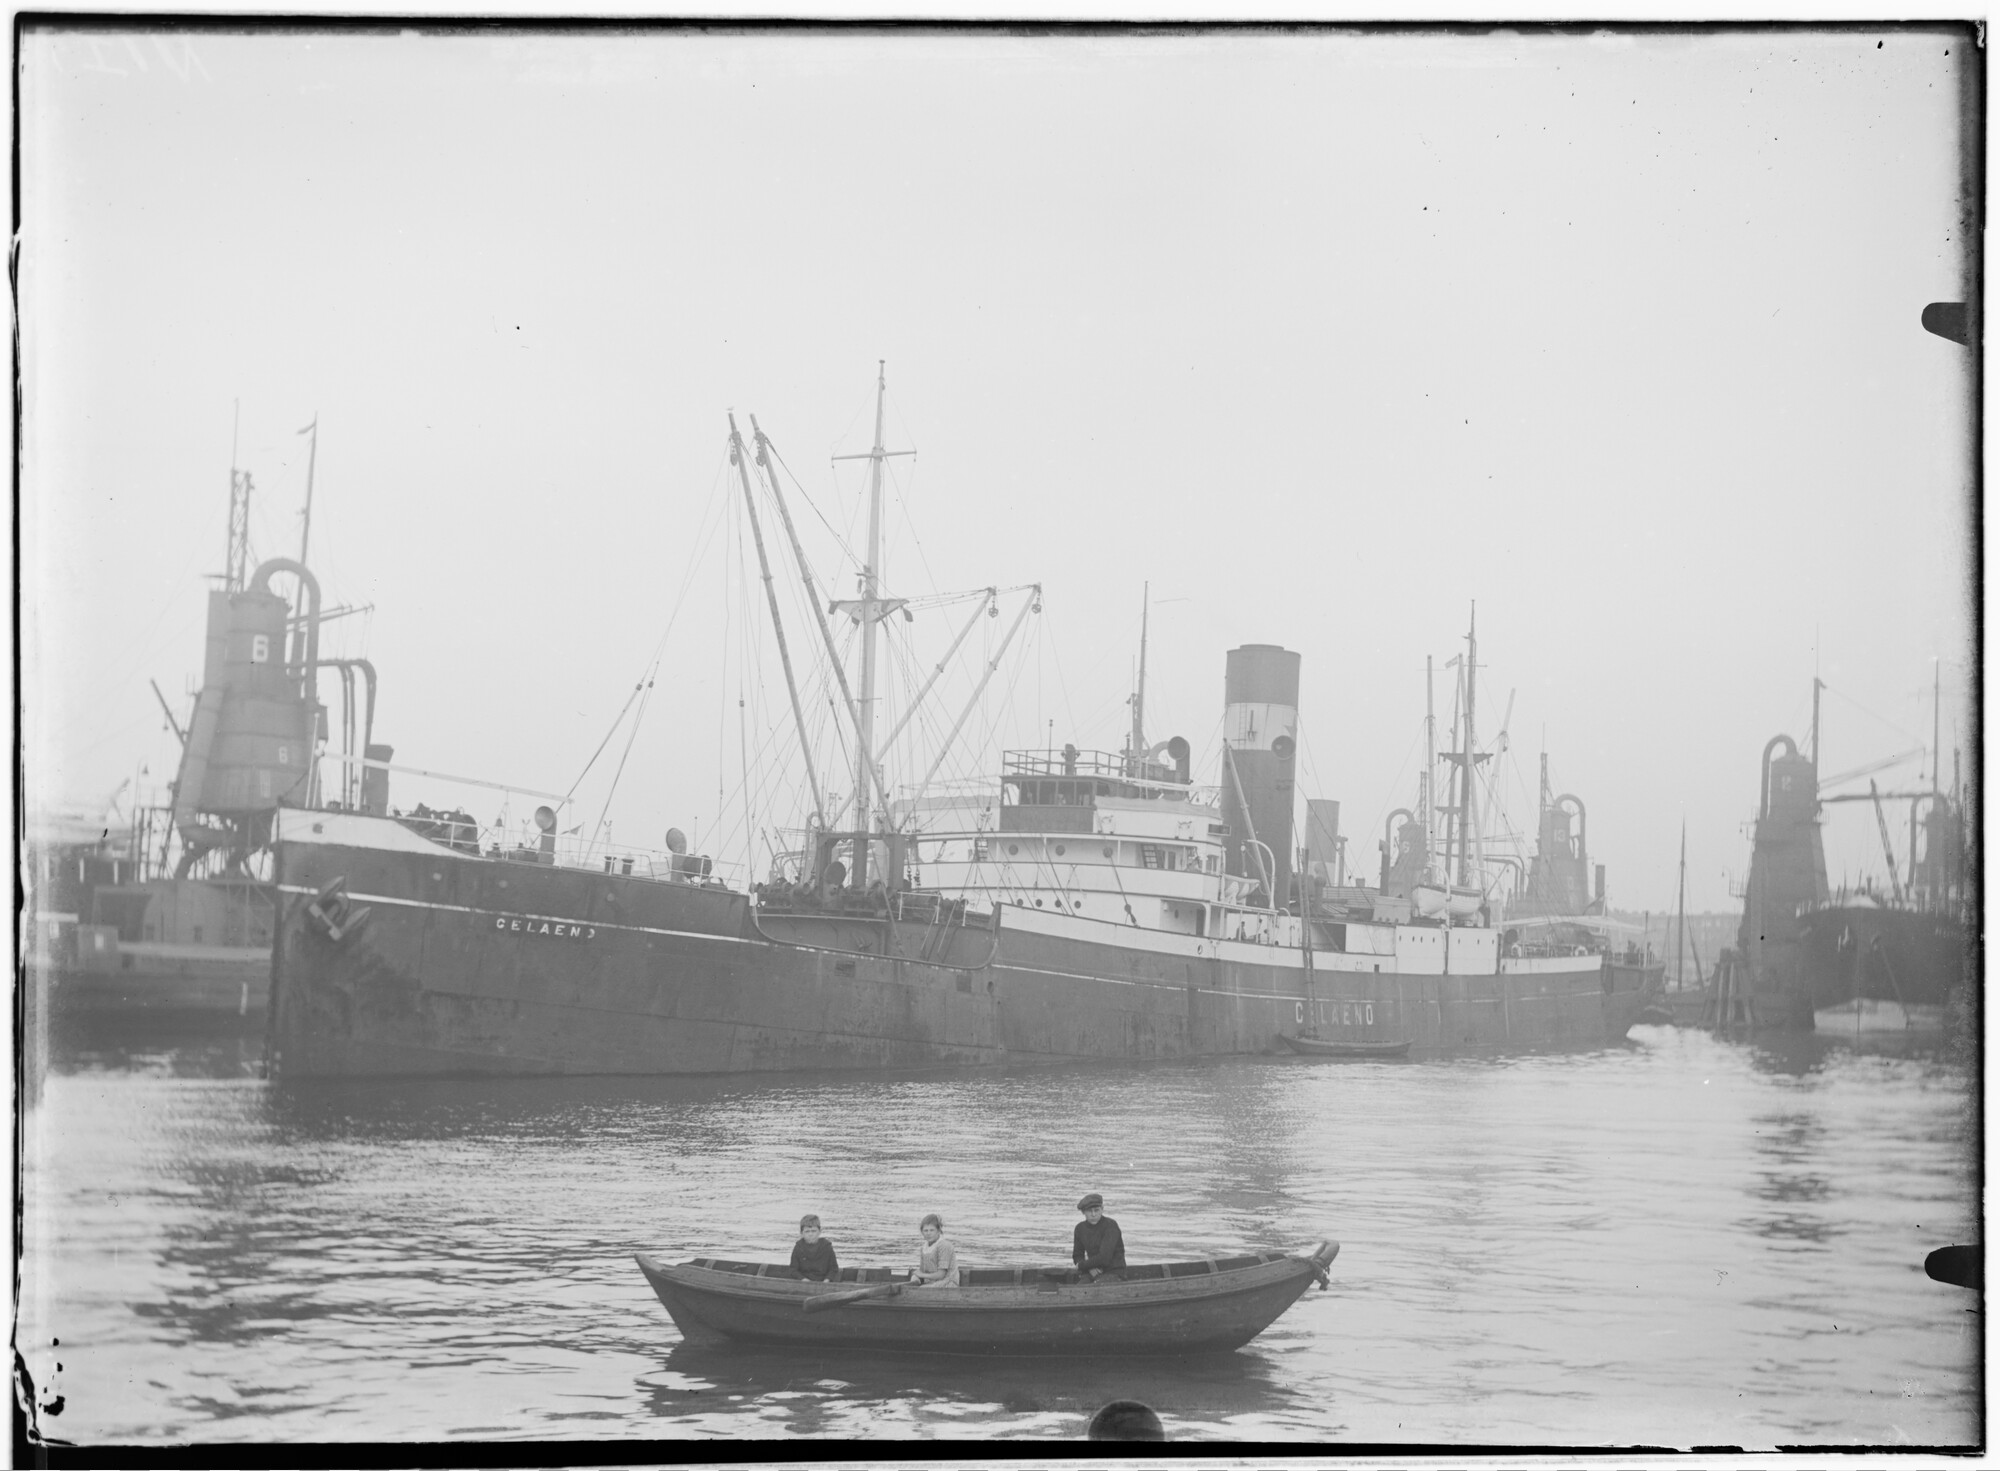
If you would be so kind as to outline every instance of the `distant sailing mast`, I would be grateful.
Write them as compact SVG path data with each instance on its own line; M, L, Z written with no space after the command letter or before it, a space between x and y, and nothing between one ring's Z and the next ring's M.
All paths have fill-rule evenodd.
M851 882L858 889L868 884L869 837L874 831L878 810L886 826L887 792L876 789L872 804L869 797L875 771L873 730L876 701L876 633L880 618L903 608L905 600L881 598L882 469L885 458L914 455L914 450L886 451L883 442L887 360L878 360L878 391L873 448L865 455L837 456L833 458L870 460L870 512L867 557L861 572L861 598L837 602L835 607L855 618L861 629L861 678L856 717L857 733L854 806L856 836L854 844Z

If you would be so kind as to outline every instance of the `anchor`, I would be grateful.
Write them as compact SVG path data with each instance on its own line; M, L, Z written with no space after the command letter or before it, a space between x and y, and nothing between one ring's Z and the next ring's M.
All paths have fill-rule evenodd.
M346 878L342 876L330 881L307 906L307 913L327 939L337 944L364 928L372 912L367 906L356 906L346 892Z

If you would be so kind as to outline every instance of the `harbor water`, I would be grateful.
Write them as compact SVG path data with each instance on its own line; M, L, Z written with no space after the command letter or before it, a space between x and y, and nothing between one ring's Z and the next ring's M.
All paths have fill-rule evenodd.
M1643 1026L1624 1044L1593 1051L1397 1062L1250 1058L1165 1065L845 1076L268 1084L257 1043L93 1038L58 1050L25 1125L22 1349L44 1434L73 1444L680 1437L1076 1438L1102 1402L1136 1397L1158 1408L1173 1439L1488 1445L1971 1445L1982 1437L1980 1296L1925 1277L1928 1250L1977 1238L1977 1075L1941 1048L1866 1049L1817 1036L1758 1044ZM1331 1276L1243 1351L1183 1360L1024 1360L685 1347L632 1257L786 1259L802 1212L818 1212L844 1264L914 1264L920 1215L939 1211L966 1265L1064 1262L1078 1196L1101 1190L1136 1262L1340 1241Z

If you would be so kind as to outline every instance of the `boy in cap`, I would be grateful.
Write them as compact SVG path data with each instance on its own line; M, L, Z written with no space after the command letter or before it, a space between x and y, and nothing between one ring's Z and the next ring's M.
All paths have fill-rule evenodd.
M1103 1213L1103 1196L1093 1191L1080 1199L1077 1208L1086 1218L1075 1227L1073 1241L1073 1260L1084 1281L1095 1282L1107 1277L1121 1281L1126 1266L1122 1233L1116 1221Z

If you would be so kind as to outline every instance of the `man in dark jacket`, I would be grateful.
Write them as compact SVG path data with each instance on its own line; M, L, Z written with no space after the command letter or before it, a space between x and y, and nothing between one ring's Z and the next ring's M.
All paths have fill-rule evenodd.
M1073 1242L1073 1260L1083 1280L1092 1283L1106 1278L1122 1281L1126 1264L1122 1234L1117 1222L1103 1213L1103 1197L1094 1192L1084 1196L1076 1206L1086 1218L1075 1227Z

